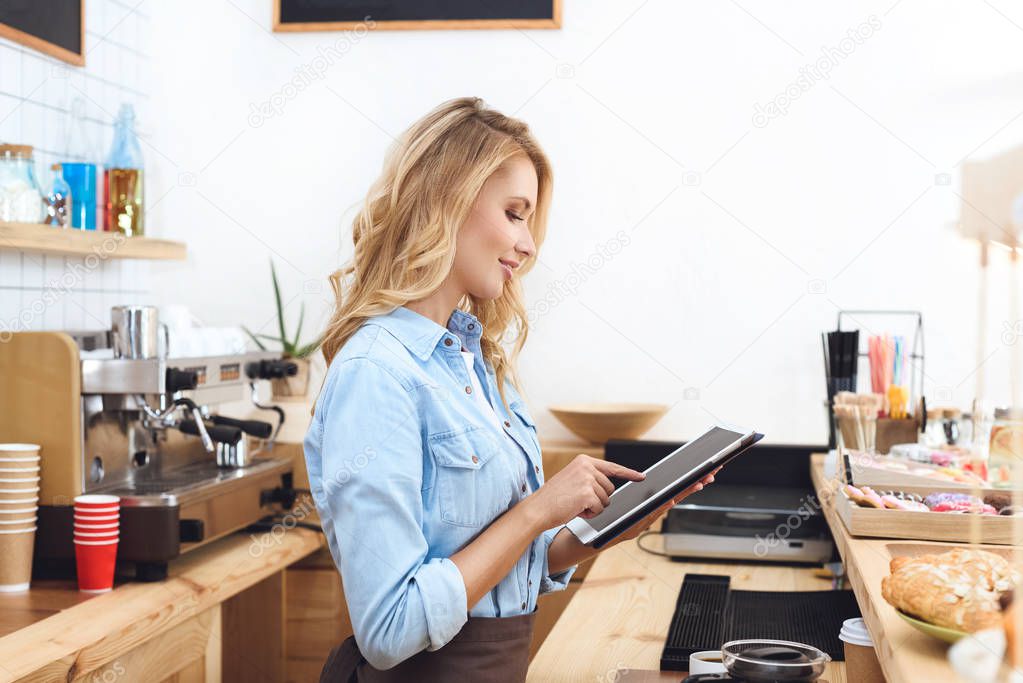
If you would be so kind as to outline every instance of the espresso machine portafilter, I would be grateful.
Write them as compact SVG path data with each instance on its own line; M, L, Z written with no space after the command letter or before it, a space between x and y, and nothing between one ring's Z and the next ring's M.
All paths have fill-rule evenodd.
M276 501L293 500L291 459L272 447L285 415L281 408L258 402L257 381L290 374L294 364L275 352L256 351L197 357L174 357L173 340L152 306L120 306L113 308L110 331L15 333L7 344L0 344L0 392L4 391L3 369L17 368L19 392L38 384L46 389L45 400L56 405L79 406L63 412L25 414L26 434L43 445L41 491L34 566L37 576L65 576L74 569L73 498L81 493L110 493L121 497L120 536L117 559L120 574L132 567L137 580L158 580L166 576L167 563L174 558L281 510ZM68 372L67 380L54 382L54 372ZM8 410L26 410L18 402L3 405ZM46 354L38 363L24 362L34 354ZM220 414L227 407L233 415Z

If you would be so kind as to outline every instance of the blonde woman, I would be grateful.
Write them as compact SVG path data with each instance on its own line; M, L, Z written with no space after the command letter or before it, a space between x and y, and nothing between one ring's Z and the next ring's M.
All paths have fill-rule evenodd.
M337 307L324 335L323 350L329 368L304 445L312 491L331 553L341 574L354 635L330 653L320 681L523 681L538 595L565 588L577 564L595 554L561 526L576 516L592 517L603 509L613 488L610 476L640 481L642 473L581 454L546 482L534 422L519 392L514 363L528 332L520 279L533 266L545 234L552 187L551 165L525 124L488 108L477 98L460 98L443 103L409 128L394 145L353 226L354 258L332 277ZM619 540L634 538L669 506L713 480L712 475L631 528ZM510 358L502 345L508 333L516 333Z

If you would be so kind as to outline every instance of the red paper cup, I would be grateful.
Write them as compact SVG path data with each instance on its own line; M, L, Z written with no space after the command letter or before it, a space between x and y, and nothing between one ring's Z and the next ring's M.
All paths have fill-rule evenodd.
M74 525L74 529L83 531L92 532L103 530L115 530L119 528L119 523L116 521L101 521L93 523L89 522L83 522L75 521Z
M98 530L96 531L80 530L75 527L74 534L75 540L94 541L108 539L117 539L119 536L119 529Z
M117 540L109 541L80 541L75 539L75 549L78 583L80 591L96 593L105 592L112 590L117 550Z
M77 518L89 519L102 518L119 518L119 509L115 509L103 510L84 510L74 509L74 516Z
M114 495L92 494L78 495L74 499L74 506L76 510L94 509L101 508L118 508L120 505L120 498Z
M119 521L117 516L101 517L92 517L84 518L76 515L74 519L75 525L106 525L111 524L118 525Z

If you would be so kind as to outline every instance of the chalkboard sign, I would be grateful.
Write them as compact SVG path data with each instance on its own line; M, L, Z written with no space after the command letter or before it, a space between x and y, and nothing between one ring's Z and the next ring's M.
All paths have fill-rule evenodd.
M278 32L299 31L324 31L366 28L372 19L372 29L497 29L520 28L561 28L561 0L272 0L273 4L273 30Z
M0 0L0 37L6 38L69 63L80 66L85 66L84 41L84 0Z

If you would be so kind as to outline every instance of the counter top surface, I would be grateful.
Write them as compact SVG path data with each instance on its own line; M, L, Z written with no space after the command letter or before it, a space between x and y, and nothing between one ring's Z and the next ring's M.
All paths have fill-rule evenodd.
M816 577L811 568L780 567L762 564L676 562L641 550L634 540L620 543L598 555L580 587L534 658L529 669L527 681L681 681L682 672L658 672L660 656L684 576L689 573L730 575L733 588L744 590L829 590L831 581ZM844 663L831 663L825 676L828 683L845 683ZM642 539L644 545L660 550L660 536L649 536Z
M832 491L837 489L836 484L827 479L824 472L826 454L814 454L811 461L811 474L821 505L844 563L849 579L877 652L882 668L889 683L910 683L918 681L947 681L958 680L947 660L948 645L915 629L902 620L881 595L881 580L890 574L889 564L894 554L908 554L919 551L938 552L955 547L963 548L965 544L909 540L857 538L850 535L835 509Z
M170 564L168 579L159 582L119 584L111 592L94 596L80 593L74 582L34 581L30 590L19 594L0 594L0 683L17 680L37 673L56 662L58 668L85 669L89 660L100 660L172 627L241 592L320 548L323 544L322 534L296 526L282 533L252 535L240 532L190 552Z

